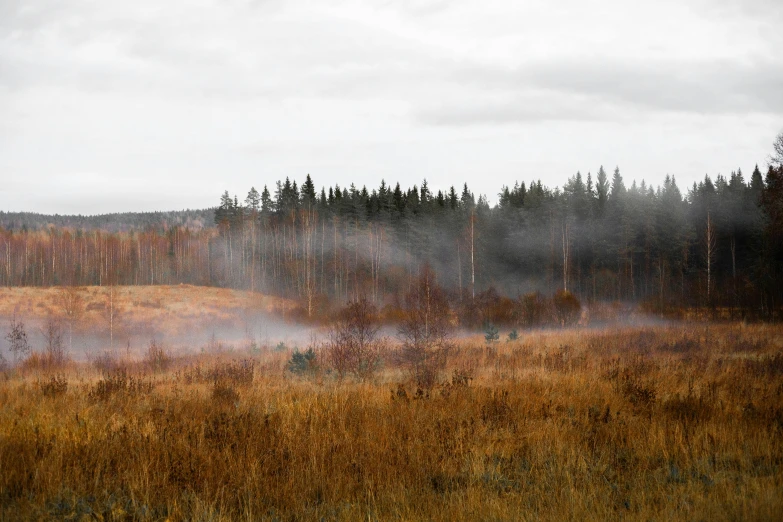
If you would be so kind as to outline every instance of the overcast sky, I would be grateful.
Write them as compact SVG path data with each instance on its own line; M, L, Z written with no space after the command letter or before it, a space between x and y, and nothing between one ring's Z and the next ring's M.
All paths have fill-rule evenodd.
M668 172L684 190L695 180L742 168L747 177L756 162L764 166L775 135L783 129L783 7L781 0L659 0L642 3L616 0L506 1L377 0L363 1L225 0L221 1L0 0L0 209L73 214L213 207L224 189L243 199L251 185L260 188L288 175L299 182L310 172L317 186L338 183L377 186L382 178L411 186L426 177L432 189L467 183L494 201L501 185L541 178L549 186L561 185L571 174L619 167L629 186L633 179L659 184Z

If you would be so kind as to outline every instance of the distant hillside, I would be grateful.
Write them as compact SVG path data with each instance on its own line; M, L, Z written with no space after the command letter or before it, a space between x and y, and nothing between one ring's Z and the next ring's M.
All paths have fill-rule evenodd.
M214 227L214 209L189 210L152 212L132 212L86 216L80 215L49 215L26 212L0 212L0 227L12 230L19 230L25 228L29 230L37 230L46 228L50 226L89 230L98 229L113 232L118 232L134 230L143 230L150 227L184 226L196 230Z

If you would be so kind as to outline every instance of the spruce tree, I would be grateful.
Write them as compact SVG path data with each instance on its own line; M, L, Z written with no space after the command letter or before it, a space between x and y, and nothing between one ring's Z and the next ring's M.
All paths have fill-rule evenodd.
M601 166L597 174L596 190L597 213L600 217L604 215L608 198L609 188L609 184L603 166Z
M314 206L316 202L316 190L313 182L311 178L310 174L307 174L306 179L302 186L301 191L301 201L304 206L308 205Z
M274 203L270 196L269 190L266 185L265 185L261 194L261 209L263 213L268 214L274 210Z

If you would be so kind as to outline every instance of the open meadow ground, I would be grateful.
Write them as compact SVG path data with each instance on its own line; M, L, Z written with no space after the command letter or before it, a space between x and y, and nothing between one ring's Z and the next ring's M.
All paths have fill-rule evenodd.
M446 520L780 520L783 516L783 332L779 326L698 324L608 331L584 330L534 332L487 347L482 337L460 339L434 387L424 390L412 385L404 368L395 364L394 344L387 348L381 369L365 381L338 379L315 360L306 371L290 372L291 351L208 353L179 358L117 360L112 367L71 363L57 370L26 366L0 376L0 520Z
M252 292L222 288L186 285L146 285L148 286L80 287L73 289L80 298L78 324L94 332L107 330L107 308L114 305L118 330L132 331L143 329L176 335L185 333L196 325L206 323L223 326L237 326L237 321L244 314L254 312L282 312L292 307L292 303L283 299ZM9 318L14 315L34 321L40 321L50 316L64 314L63 296L65 289L61 287L42 288L32 287L0 287L0 318Z
M284 312L292 307L292 301L253 292L203 286L181 285L143 286L96 286L78 287L73 289L80 298L78 324L92 332L108 330L108 309L113 305L118 329L132 331L142 329L177 335L185 333L196 325L207 323L213 325L231 327L236 326L245 314L256 312ZM29 287L0 287L0 317L6 319L15 315L33 321L40 321L50 316L64 315L63 299L65 291L62 287L43 288Z
M251 333L256 337L280 337L283 333L273 327L280 324L279 318L294 307L292 301L253 292L211 287L184 285L158 285L154 286L78 287L72 288L0 287L0 324L4 329L13 317L24 321L31 336L38 336L34 343L41 344L39 330L49 318L56 318L71 326L69 334L71 356L76 359L90 358L110 348L110 344L120 351L130 346L134 352L140 353L152 337L164 342L171 348L181 348L185 351L197 349L214 333L225 341L246 337ZM272 325L254 332L249 331L250 326L263 324Z

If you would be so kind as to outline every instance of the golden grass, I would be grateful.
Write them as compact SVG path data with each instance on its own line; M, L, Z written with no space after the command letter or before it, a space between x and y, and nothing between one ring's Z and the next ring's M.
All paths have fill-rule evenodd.
M0 381L0 519L207 520L563 520L575 519L708 520L780 520L783 514L783 333L778 326L682 326L617 330L531 333L487 350L479 338L462 340L439 387L418 391L405 381L404 371L389 364L370 382L338 382L325 372L306 379L284 373L288 353L266 353L243 365L230 360L248 355L226 354L177 360L165 374L146 371L141 361L127 363L125 373L105 376L86 366L74 365L56 374L27 371Z
M292 301L253 292L220 288L185 285L157 285L153 286L116 286L115 291L116 327L128 331L155 331L174 336L186 334L194 325L242 328L242 314L258 312L288 312L295 306ZM26 321L40 322L51 316L61 315L64 311L58 301L63 291L61 287L44 288L30 287L0 287L0 318L10 318L15 314ZM92 287L79 287L78 291L83 303L83 311L76 326L81 329L106 328L106 310L108 303L109 287Z

